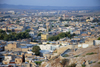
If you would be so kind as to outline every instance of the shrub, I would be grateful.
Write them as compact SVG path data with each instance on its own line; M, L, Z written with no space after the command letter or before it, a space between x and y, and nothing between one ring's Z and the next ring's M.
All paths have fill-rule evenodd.
M78 57L80 55L77 55L73 57Z
M98 53L90 52L92 53L88 53L85 55L89 55L96 54Z
M85 57L85 55L82 56Z
M97 39L100 40L100 37Z
M70 57L68 56L70 55L67 54L63 55L63 57Z
M93 61L93 63L96 63L96 61Z
M100 64L100 62L97 63Z
M86 67L86 65L84 64L82 64L82 67Z
M47 44L50 44L48 41Z
M70 26L66 24L65 27L69 27Z
M42 61L35 61L36 64L41 65Z
M59 45L62 46L62 44Z

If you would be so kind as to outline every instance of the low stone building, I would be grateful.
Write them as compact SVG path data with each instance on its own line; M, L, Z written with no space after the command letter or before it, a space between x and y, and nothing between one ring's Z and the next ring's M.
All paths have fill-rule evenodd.
M18 42L13 42L13 41L9 43L5 46L5 50L7 51L10 51L20 47L20 43Z
M19 57L15 58L15 63L20 65L21 63L22 65L23 61L22 57Z

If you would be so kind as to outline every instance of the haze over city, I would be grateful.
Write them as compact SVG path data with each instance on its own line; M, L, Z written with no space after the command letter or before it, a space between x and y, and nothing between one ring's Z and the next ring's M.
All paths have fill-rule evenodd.
M39 6L100 6L100 0L0 0L0 4L6 4L19 5L26 5Z
M0 0L0 67L100 67L100 0Z

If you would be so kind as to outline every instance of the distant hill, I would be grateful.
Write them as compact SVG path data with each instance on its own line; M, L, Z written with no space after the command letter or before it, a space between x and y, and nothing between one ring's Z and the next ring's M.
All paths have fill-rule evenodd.
M0 4L0 8L14 9L29 9L42 10L100 10L100 6L95 6L91 7L87 6L89 7L84 6L86 7L76 7L62 6L35 6L21 5L14 5L4 4Z

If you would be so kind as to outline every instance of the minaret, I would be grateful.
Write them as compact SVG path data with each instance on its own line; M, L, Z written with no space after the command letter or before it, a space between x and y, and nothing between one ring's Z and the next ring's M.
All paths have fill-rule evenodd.
M7 26L5 31L7 32L8 28Z
M47 32L49 32L49 26L47 26Z
M48 33L49 31L49 23L50 22L46 23L46 27Z

